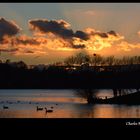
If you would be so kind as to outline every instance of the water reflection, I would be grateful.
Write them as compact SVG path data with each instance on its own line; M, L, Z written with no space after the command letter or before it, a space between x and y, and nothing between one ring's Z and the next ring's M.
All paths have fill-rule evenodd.
M5 118L5 117L8 118L140 118L140 106L124 106L118 105L120 106L114 105L95 105L77 104L67 104L65 105L60 103L58 107L55 106L53 110L54 110L53 113L45 113L45 110L41 111L36 111L36 106L29 107L28 109L25 109L25 107L21 107L20 109L15 109L11 107L8 110L0 109L0 117ZM48 108L50 108L49 106Z
M140 106L133 106L117 105L93 105L93 107L89 107L87 108L91 108L86 111L82 111L79 116L79 117L83 116L81 117L85 116L83 117L87 118L85 117L90 118L140 118Z
M86 101L74 95L71 91L67 90L64 91L60 90L51 91L47 90L44 90L44 92L41 90L37 92L32 90L22 91L18 90L18 91L14 90L14 93L12 90L11 94L9 90L8 92L4 91L4 92L0 91L0 118L140 118L140 105L131 106L125 105L102 104L90 105L87 104ZM51 113L46 113L44 109L42 110L44 111L37 111L36 108L37 105L44 108L46 107L50 110L52 106L53 108L53 112ZM9 109L3 109L3 105L5 105L9 107ZM108 93L107 90L106 93Z

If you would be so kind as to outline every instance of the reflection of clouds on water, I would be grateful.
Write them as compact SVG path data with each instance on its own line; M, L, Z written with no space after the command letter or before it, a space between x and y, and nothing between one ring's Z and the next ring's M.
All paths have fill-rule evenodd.
M4 101L8 100L13 102L17 102L18 100L22 102L22 103L29 102L43 102L41 103L50 102L76 102L74 103L79 102L83 102L83 100L82 100L74 95L73 96L73 91L71 90L0 90L0 101Z
M94 114L93 109L94 111L93 107L94 109L94 105L84 104L74 104L73 107L73 112L71 112L70 117L72 118L76 118L74 117L79 118L94 118Z
M37 112L34 110L0 110L0 115L1 113L0 117L3 118L45 118L42 116L45 116L45 113L43 112Z
M83 104L79 105L75 104L73 108L73 112L71 112L70 117L72 118L76 118L74 117L79 118L140 118L140 106L135 106L119 105L108 105L104 104L100 105L99 104L93 105Z
M12 89L10 94L10 90L5 90L3 93L0 89L0 118L140 118L140 106L117 105L105 104L100 104L92 105L86 104L86 101L74 95L72 91L66 90L58 90L58 94L56 89L53 93L53 90L37 90L39 91L33 90L29 90L23 91L18 89L16 93ZM53 106L53 111L54 112L45 114L45 110L41 111L36 111L36 106L51 109L51 106ZM100 90L100 96L101 94L105 95L105 93L111 95L111 89L110 91L104 90ZM9 107L9 109L3 109L3 105L5 105Z
M39 103L39 106L44 107L42 108L46 107L50 110L52 105L53 107L53 113L45 113L45 110L41 111L36 111L36 105L26 104L22 104L17 107L14 104L10 105L8 110L6 110L2 109L2 105L0 108L0 117L3 118L140 118L140 106L135 106L117 105L104 105L106 104L98 105L91 105L78 103L72 104L61 103L57 105L53 104L44 104L40 105Z
M112 97L113 95L113 91L111 90L99 90L97 94L97 97L103 97L107 96L108 97Z

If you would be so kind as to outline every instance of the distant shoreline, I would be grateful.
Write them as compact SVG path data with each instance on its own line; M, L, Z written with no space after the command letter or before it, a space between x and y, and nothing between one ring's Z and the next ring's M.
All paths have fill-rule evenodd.
M35 68L33 69L29 69L25 67L23 63L19 64L22 66L18 67L18 64L15 68L9 64L4 63L0 63L0 89L76 89L78 88L83 89L87 88L98 89L102 89L125 88L139 88L140 86L140 65L137 65L137 69L133 68L133 65L124 70L121 69L114 66L110 67L107 67L107 70L101 71L95 67L93 67L87 66L86 68L82 66L77 68L78 69L71 69L70 66L65 67L57 66L51 66L46 69L41 70L41 71ZM130 69L132 67L131 71ZM96 67L99 68L101 67Z
M135 105L140 105L140 91L137 92L125 95L114 97L109 98L105 99L95 99L94 103L103 104L120 104Z

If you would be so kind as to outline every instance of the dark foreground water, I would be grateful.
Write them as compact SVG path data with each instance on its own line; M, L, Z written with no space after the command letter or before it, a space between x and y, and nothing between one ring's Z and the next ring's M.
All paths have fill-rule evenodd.
M76 95L75 94L74 90L0 90L0 118L140 118L140 105L136 105L132 106L128 105L117 105L109 104L111 105L104 104L88 105L86 101ZM100 90L98 94L98 96L102 97L105 96L112 96L112 91L110 90ZM51 113L46 113L44 109L41 111L37 111L36 106L37 108L37 106L50 109L53 107L53 112ZM10 108L6 109L3 109L3 106L7 106Z

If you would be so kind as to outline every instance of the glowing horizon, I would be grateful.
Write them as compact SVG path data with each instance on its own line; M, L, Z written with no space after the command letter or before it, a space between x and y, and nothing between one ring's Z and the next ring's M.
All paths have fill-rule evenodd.
M67 57L75 54L76 52L85 51L90 54L97 53L103 56L114 55L115 57L128 56L139 55L140 49L140 21L137 16L140 11L140 4L106 4L93 3L87 4L75 4L43 3L45 4L37 3L22 4L0 3L0 50L1 52L0 59L4 60L6 59L10 59L14 61L22 60L29 64L33 64L50 63L62 60ZM36 8L41 9L36 11Z

